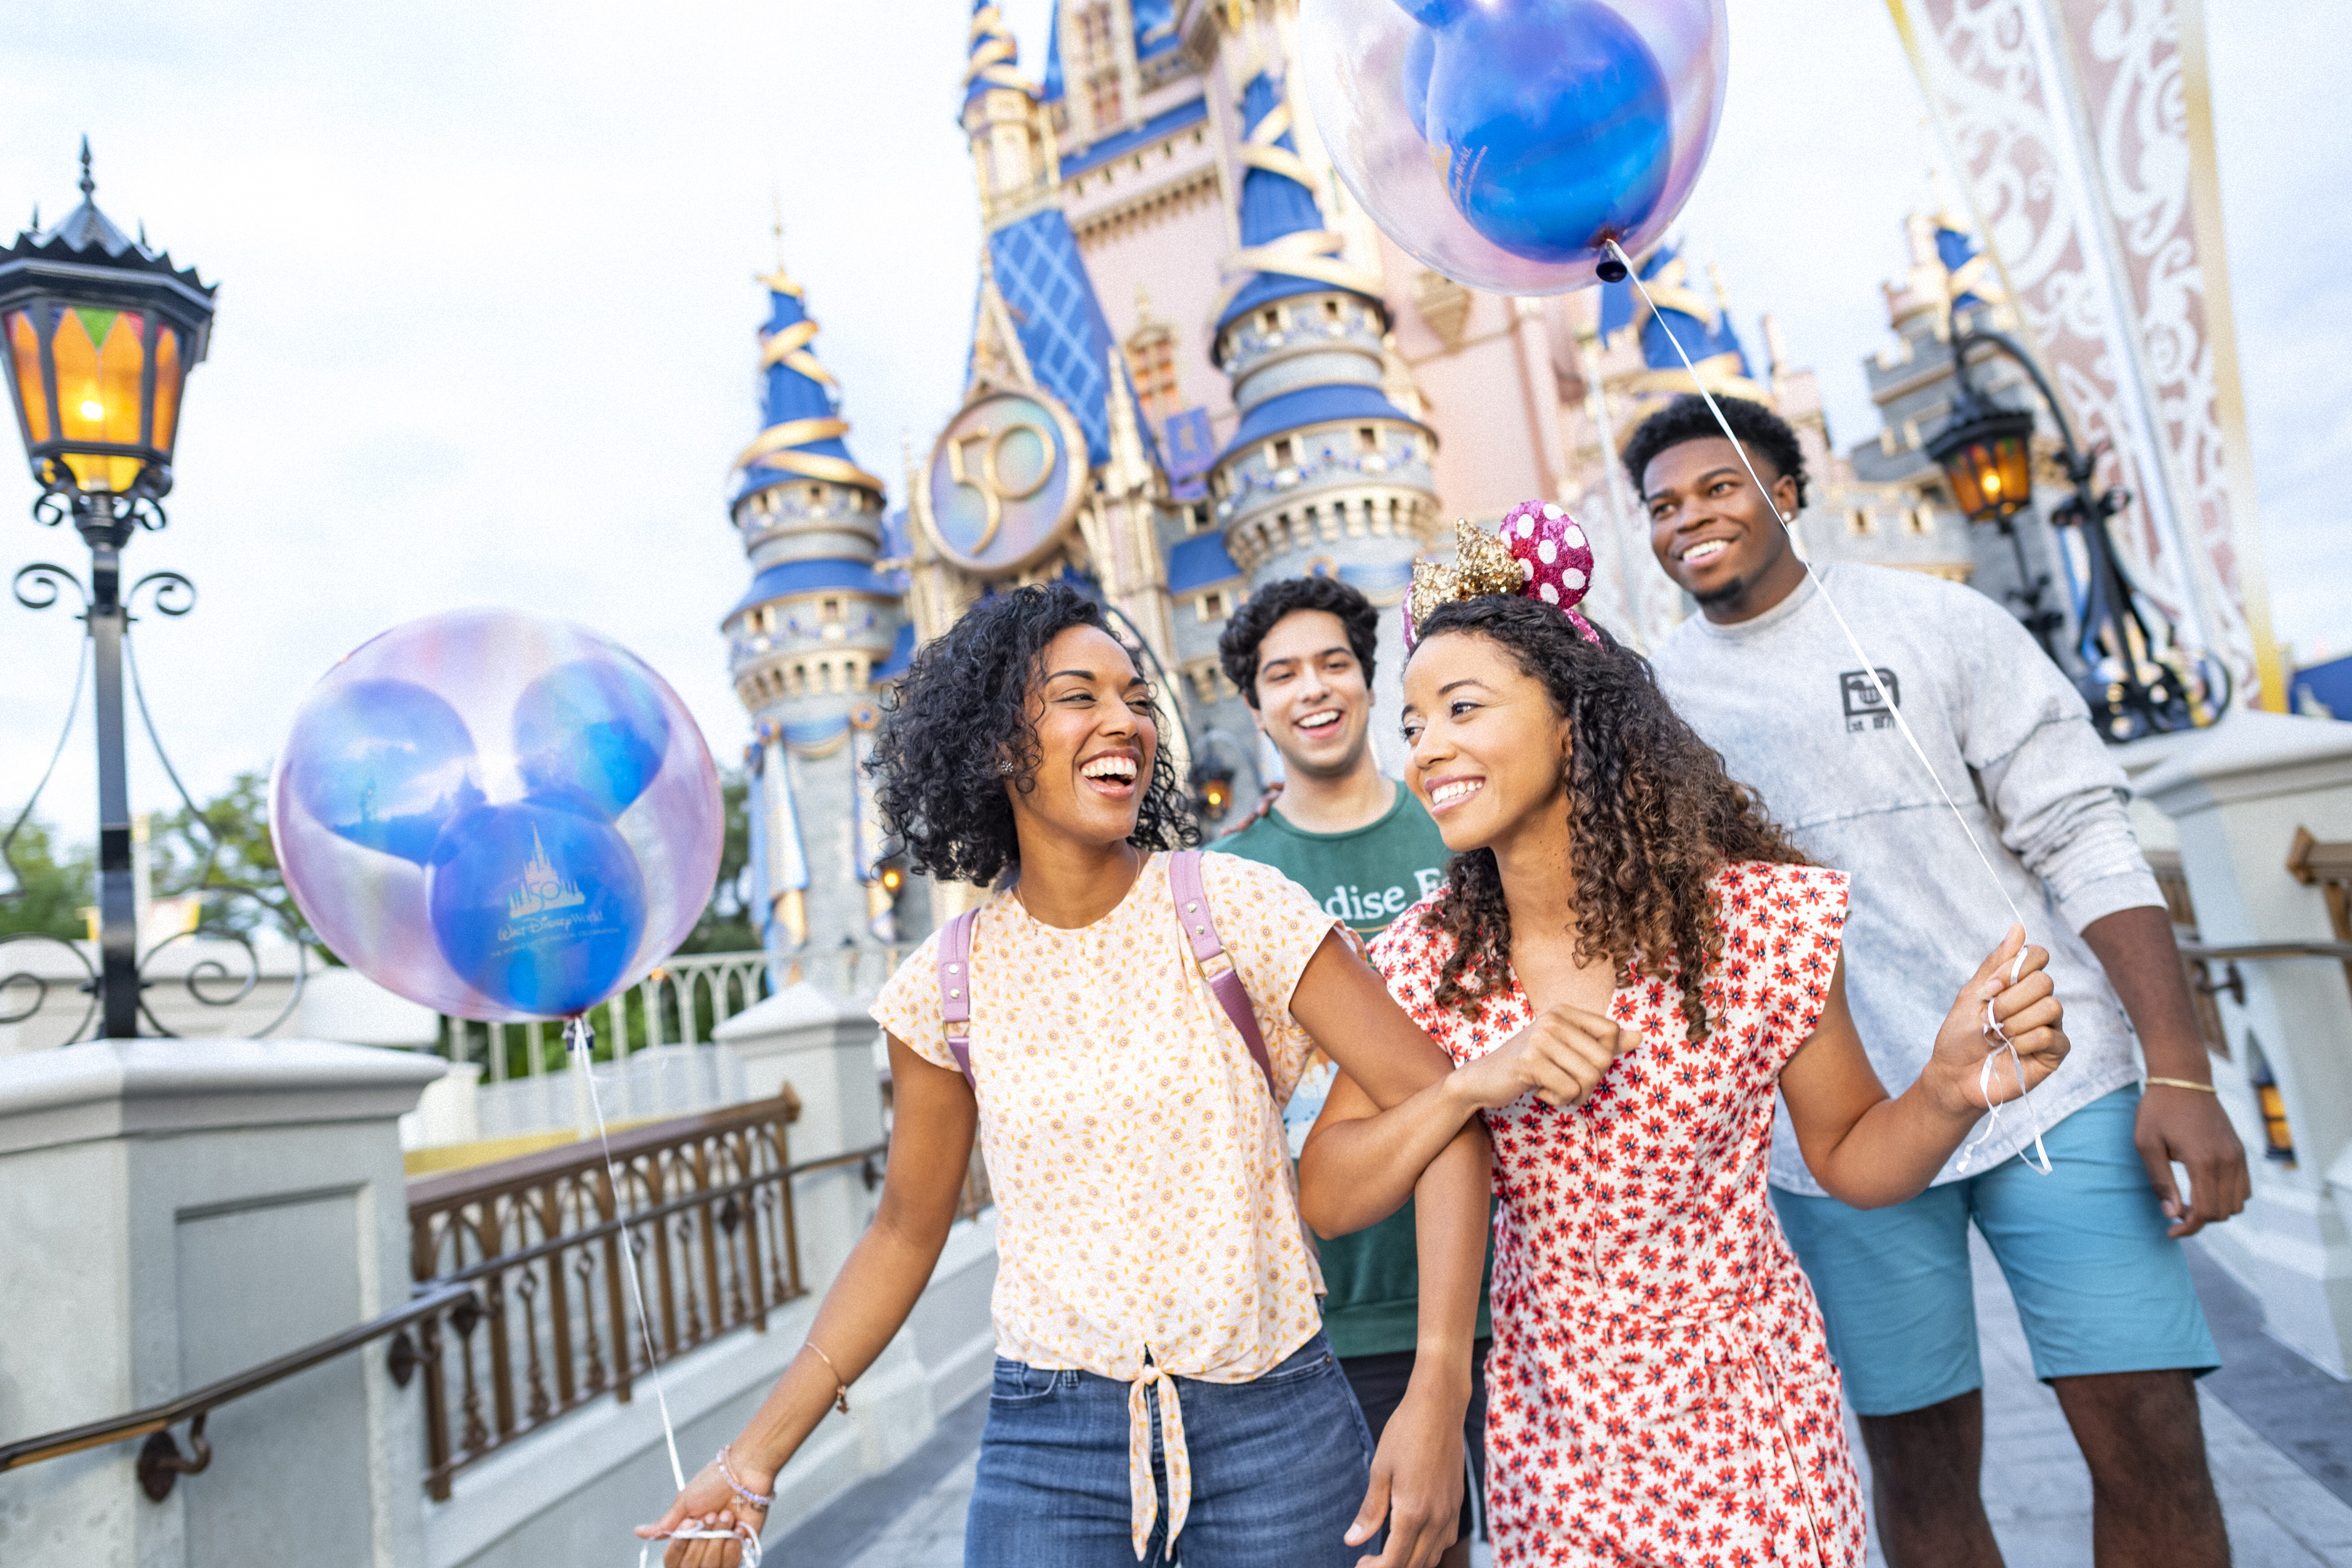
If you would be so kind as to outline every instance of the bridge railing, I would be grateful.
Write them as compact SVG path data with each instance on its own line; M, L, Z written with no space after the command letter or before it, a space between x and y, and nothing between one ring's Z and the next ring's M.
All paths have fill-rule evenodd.
M467 1285L468 1293L419 1325L427 1449L426 1490L445 1500L457 1472L606 1393L626 1401L647 1366L647 1338L662 1362L742 1327L764 1331L769 1311L803 1293L786 1131L801 1108L789 1089L778 1098L613 1134L615 1186L597 1144L576 1144L409 1184L413 1271L419 1289ZM647 1317L641 1326L624 1271L635 1257ZM877 1180L881 1149L857 1152Z

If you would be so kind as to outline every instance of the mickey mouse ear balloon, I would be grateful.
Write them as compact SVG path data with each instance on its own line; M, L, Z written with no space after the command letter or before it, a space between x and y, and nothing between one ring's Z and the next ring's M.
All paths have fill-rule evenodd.
M1345 185L1390 237L1421 261L1456 280L1487 291L1538 296L1583 287L1613 268L1604 247L1612 239L1636 257L1663 236L1694 187L1719 121L1728 58L1725 0L1302 0L1299 49L1309 108Z
M719 861L723 824L715 766L689 714L662 679L625 649L582 626L514 612L482 609L426 617L379 636L337 664L303 700L272 779L272 834L289 890L328 948L391 990L439 1012L491 1022L573 1016L635 982L682 942L706 905Z

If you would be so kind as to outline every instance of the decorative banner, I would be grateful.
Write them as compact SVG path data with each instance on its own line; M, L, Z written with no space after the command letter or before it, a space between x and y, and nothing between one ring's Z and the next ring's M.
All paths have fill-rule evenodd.
M1180 482L1204 475L1215 461L1217 447L1207 408L1197 405L1171 416L1164 424L1163 433L1168 478L1172 481Z
M927 473L923 512L934 542L948 560L966 571L987 578L1015 574L1061 544L1086 493L1088 474L1083 433L1066 407L1047 393L1032 391L988 391L966 405L938 439Z
M2134 492L2112 530L2138 584L2178 619L2185 639L2225 658L2249 701L2257 675L2265 706L2283 700L2269 620L2224 260L2200 0L1887 0L1949 155L1963 176L1979 228L2000 264L2010 296L2086 446L2111 443L2099 479Z

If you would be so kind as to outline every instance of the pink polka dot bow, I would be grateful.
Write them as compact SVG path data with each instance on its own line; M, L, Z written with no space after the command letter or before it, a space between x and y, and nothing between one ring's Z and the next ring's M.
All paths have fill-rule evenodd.
M1594 559L1582 528L1559 505L1530 500L1517 506L1504 517L1499 531L1505 545L1520 564L1528 583L1522 594L1562 609L1587 641L1599 643L1599 635L1574 607L1589 591Z
M1454 563L1415 562L1412 585L1403 607L1406 647L1413 646L1420 622L1440 605L1483 595L1517 594L1560 609L1588 642L1600 643L1599 634L1574 607L1588 593L1594 558L1582 529L1557 504L1528 500L1507 512L1496 533L1486 534L1465 521L1456 523L1457 549Z

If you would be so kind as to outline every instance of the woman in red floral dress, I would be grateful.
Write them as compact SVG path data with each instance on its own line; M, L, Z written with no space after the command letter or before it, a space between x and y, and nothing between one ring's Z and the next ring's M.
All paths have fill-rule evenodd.
M1425 608L1405 678L1408 778L1455 853L1446 883L1373 944L1397 1000L1460 1064L1454 1076L1375 1130L1372 1102L1341 1078L1302 1156L1303 1213L1318 1233L1341 1234L1393 1212L1419 1171L1470 1115L1484 1112L1494 1139L1496 1194L1487 1504L1498 1564L1859 1565L1864 1559L1864 1511L1817 1305L1766 1197L1775 1089L1785 1098L1808 1163L1833 1195L1862 1207L1894 1203L1919 1192L1987 1110L2045 1078L2067 1049L2040 952L2015 931L1960 993L1922 1079L1891 1100L1871 1070L1846 1009L1839 967L1846 878L1807 864L1659 695L1645 661L1550 601L1497 594ZM1526 509L1555 538L1574 524Z

